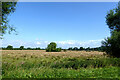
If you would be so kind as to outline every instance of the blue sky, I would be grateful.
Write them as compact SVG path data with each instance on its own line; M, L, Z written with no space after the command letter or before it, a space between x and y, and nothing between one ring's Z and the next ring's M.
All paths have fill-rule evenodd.
M105 22L105 17L108 11L111 9L115 8L117 5L117 3L115 2L69 2L44 2L46 3L40 2L18 2L15 13L11 14L9 17L9 24L10 24L17 28L16 29L18 33L18 35L15 35L13 32L11 35L5 34L2 42L2 46L5 47L8 45L13 45L14 47L18 47L22 45L23 45L26 47L40 47L44 48L51 42L56 42L58 45L58 47L66 48L71 47L82 47L80 46L87 47L98 47L101 45L101 41L105 38L111 35L108 27Z

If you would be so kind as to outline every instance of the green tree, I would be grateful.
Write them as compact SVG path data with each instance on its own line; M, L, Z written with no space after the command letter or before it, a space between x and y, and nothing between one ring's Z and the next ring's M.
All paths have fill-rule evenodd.
M114 31L113 30L111 37L109 37L106 39L104 39L106 40L102 42L102 47L103 45L104 49L109 56L118 57L120 57L120 32Z
M61 48L56 48L56 52L61 52Z
M71 47L69 48L67 49L69 50L73 50L73 48Z
M111 11L107 14L106 18L106 22L109 27L111 31L111 37L109 37L106 39L104 40L106 41L102 41L102 47L107 54L114 57L120 57L120 3L119 1L118 6L116 9L110 10Z
M78 50L78 48L76 47L74 47L73 50Z
M84 50L84 48L82 47L80 47L80 50Z
M89 47L85 49L87 50L85 51L90 51L90 47Z
M16 6L17 2L0 2L2 5L2 21L0 21L1 24L0 29L0 38L2 38L2 37L7 31L10 35L11 31L15 31L15 28L7 23L10 22L8 20L8 16L15 11Z
M7 50L13 50L13 46L9 45L7 46Z
M24 46L20 46L20 50L23 50L24 48Z
M68 51L66 50L68 49L63 49L64 52Z
M120 31L120 1L118 4L118 7L114 9L109 11L106 17L106 22L110 29L112 31L117 30L115 31Z
M41 50L39 46L38 48L35 48L35 50Z
M48 44L46 51L49 52L55 52L56 50L57 44L54 42L50 42L52 43Z
M27 50L32 50L32 48L28 47Z

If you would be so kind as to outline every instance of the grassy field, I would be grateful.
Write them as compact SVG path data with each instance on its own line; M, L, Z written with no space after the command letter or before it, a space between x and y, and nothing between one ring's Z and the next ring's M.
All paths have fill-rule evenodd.
M120 59L118 58L110 58L105 55L104 54L103 52L99 52L95 51L94 52L76 51L58 52L46 52L43 50L3 50L2 53L2 78L120 78L120 71L119 73L120 67Z

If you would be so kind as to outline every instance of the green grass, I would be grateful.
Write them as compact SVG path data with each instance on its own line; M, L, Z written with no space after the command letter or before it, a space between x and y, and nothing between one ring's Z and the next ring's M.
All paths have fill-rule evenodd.
M32 55L17 56L15 57L14 55L10 56L6 55L3 55L2 64L2 78L120 78L120 71L119 73L120 67L120 59L118 58L107 58L109 57L101 58L93 58L95 57L88 58L72 57L73 58L67 57L63 58L62 56L49 56L37 57L33 55L31 56Z
M50 68L46 68L42 67L44 68L38 68L22 69L23 68L16 69L13 71L9 71L3 74L3 78L118 78L118 67L101 68L94 68L96 69L92 68L90 68L84 69L86 68L81 68L77 70L72 69L60 68L62 69Z

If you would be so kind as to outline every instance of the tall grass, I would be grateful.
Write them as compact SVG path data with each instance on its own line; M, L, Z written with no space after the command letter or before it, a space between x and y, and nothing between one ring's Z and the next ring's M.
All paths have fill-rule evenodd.
M91 57L90 53L87 57L86 55L80 56L75 56L73 52L68 56L69 53L66 52L66 54L64 53L57 53L59 54L51 53L46 53L42 52L42 54L39 50L40 53L38 55L38 52L32 52L32 54L30 50L29 52L24 51L12 52L8 51L4 51L3 53L2 66L2 77L5 78L117 78L119 77L118 73L119 74L118 70L120 69L120 59L118 58L110 58L100 54L95 54L95 55L91 53L92 55ZM75 52L75 54L80 54L80 52ZM70 55L73 55L71 58ZM88 54L87 52L84 54Z

